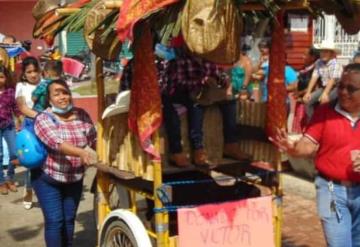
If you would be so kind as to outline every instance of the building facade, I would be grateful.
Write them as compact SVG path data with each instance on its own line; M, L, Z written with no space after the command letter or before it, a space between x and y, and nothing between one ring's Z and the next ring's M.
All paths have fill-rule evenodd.
M350 35L345 32L338 21L334 15L324 15L324 17L319 17L314 21L313 36L313 44L319 44L323 40L329 40L333 41L340 52L338 56L339 60L344 64L347 64L351 59L357 50L359 49L360 33L354 35Z

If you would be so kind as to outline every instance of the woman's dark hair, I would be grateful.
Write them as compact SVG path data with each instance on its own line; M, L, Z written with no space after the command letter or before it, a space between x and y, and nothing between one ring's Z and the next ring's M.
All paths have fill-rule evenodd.
M346 65L343 70L345 72L351 72L360 73L360 64L355 63L351 63L351 64Z
M63 86L69 94L71 98L72 96L71 91L68 85L65 80L60 79L57 79L53 80L49 83L47 87L46 100L46 107L49 107L50 105L50 86L54 84L57 84Z
M10 72L4 65L0 65L0 73L4 74L5 78L6 78L5 83L5 88L9 88L13 87L13 78Z
M248 44L243 44L241 47L241 51L242 53L246 53L251 50L251 46L247 45Z
M21 80L25 80L26 81L25 73L26 69L29 65L33 65L38 72L40 72L40 67L38 62L36 58L34 57L28 56L30 57L26 57L22 62L21 79Z

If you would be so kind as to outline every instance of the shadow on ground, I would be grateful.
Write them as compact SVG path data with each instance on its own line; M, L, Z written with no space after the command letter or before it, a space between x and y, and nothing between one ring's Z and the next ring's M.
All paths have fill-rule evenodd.
M38 224L31 227L22 227L11 229L8 230L9 235L13 238L15 242L19 242L26 241L30 239L34 238L40 234L41 233L44 226L43 222L42 224Z
M82 226L83 230L76 232L74 236L74 246L80 246L95 247L96 245L97 234L95 222L93 212L93 210L89 210L89 211L78 214L76 218L77 223Z

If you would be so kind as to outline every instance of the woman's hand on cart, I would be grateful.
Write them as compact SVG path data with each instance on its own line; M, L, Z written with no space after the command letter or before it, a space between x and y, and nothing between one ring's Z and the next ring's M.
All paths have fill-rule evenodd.
M97 163L97 157L96 152L88 147L84 148L80 154L80 158L83 164L87 166L92 165Z

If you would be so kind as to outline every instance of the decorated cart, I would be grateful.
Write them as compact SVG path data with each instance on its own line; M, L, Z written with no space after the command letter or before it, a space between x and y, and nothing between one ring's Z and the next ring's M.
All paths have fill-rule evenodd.
M281 246L282 198L281 169L281 155L268 141L268 136L273 136L276 129L285 127L287 114L286 105L286 90L284 84L285 50L284 22L287 11L299 11L315 15L321 10L335 14L349 33L355 33L360 29L359 1L335 0L331 1L281 0L253 0L125 0L121 1L81 0L62 6L56 0L39 0L34 8L34 16L37 20L34 30L34 37L43 39L51 45L56 35L62 31L82 31L90 49L96 56L96 76L99 114L97 123L98 137L97 151L100 163L96 178L96 193L94 206L96 210L99 246ZM216 165L205 167L176 168L168 164L168 153L166 136L161 126L163 120L161 99L154 53L155 42L172 47L182 37L184 44L194 57L200 57L215 64L230 65L238 61L240 52L240 38L244 21L271 17L272 39L268 88L269 98L267 103L239 102L237 116L241 138L239 142L242 150L254 157L251 162L241 162L222 158L223 141L221 116L216 105L208 106L205 113L204 136L205 148ZM131 93L121 93L113 105L107 104L109 96L105 95L103 67L103 60L129 60L129 51L133 52ZM182 115L182 136L187 136L186 115ZM183 137L184 150L190 150L188 140Z

